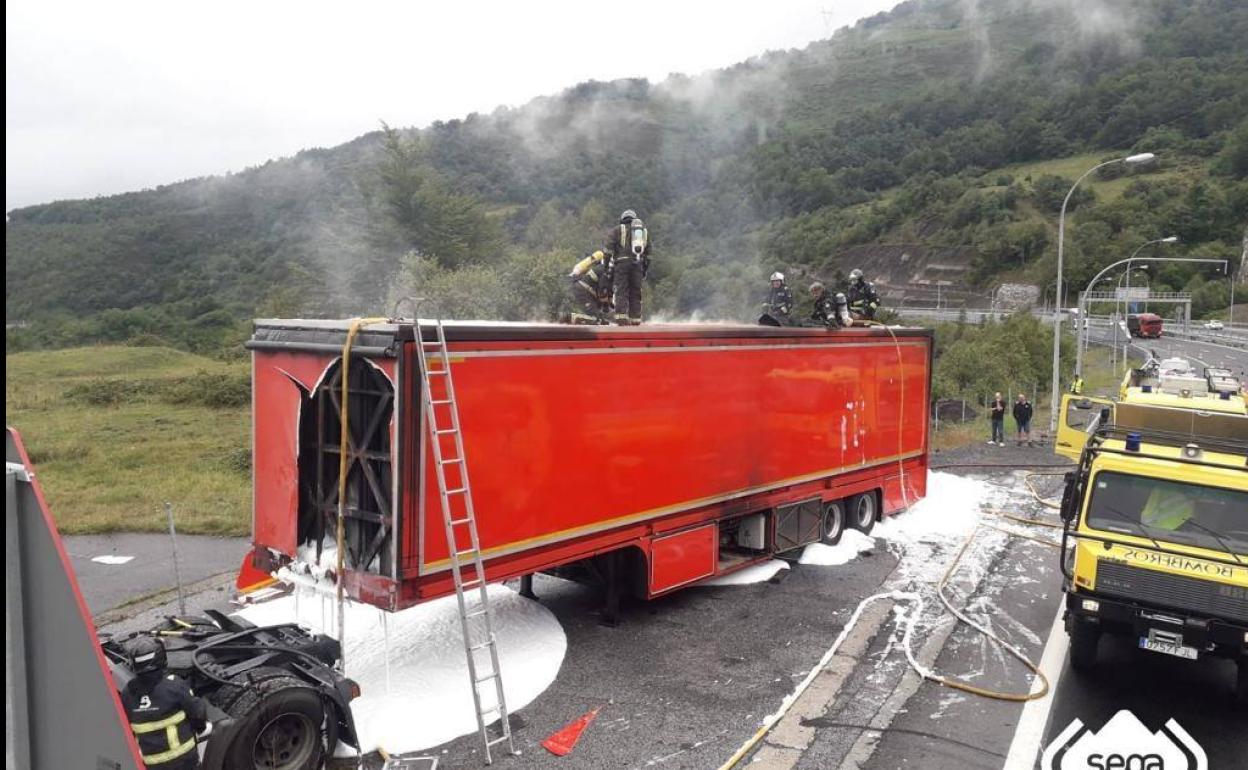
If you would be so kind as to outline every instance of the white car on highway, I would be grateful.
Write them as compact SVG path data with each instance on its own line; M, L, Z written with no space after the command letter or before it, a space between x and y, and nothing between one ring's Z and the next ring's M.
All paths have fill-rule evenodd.
M1222 322L1218 320L1207 320L1203 325L1204 328L1208 330L1221 330L1225 328Z

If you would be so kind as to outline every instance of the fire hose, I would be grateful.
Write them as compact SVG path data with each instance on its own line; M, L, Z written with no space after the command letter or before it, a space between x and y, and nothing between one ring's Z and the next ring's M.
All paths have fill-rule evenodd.
M345 639L345 531L346 491L348 473L349 419L349 398L350 356L354 341L361 327L369 324L385 322L386 318L373 317L352 319L343 345L340 371L341 387L339 410L340 429L338 495L336 534L336 576L337 628L341 650L340 657L343 672L345 673L346 644Z
M966 551L982 529L990 529L1052 547L1060 547L1059 543L979 521L965 540L938 583L937 594L944 607L958 620L995 642L1018 660L1038 678L1041 687L1022 693L998 691L978 686L955 677L938 674L919 663L914 656L911 641L914 627L923 610L923 599L918 593L897 591L876 594L861 601L832 644L794 691L784 699L776 712L764 718L762 724L718 770L731 770L761 742L775 725L779 723L814 680L828 665L870 604L883 599L912 602L912 607L906 618L902 646L908 664L920 677L944 686L982 697L1013 702L1023 702L1043 698L1050 691L1050 683L1038 665L1017 647L1004 640L994 632L968 617L952 604L945 592L946 586L957 570ZM998 516L1026 524L1053 527L1059 526L1001 512L993 512ZM894 340L899 366L902 360L900 344L891 328L878 322L867 322L872 326L883 326ZM899 455L904 453L904 409L899 424ZM898 464L902 472L901 485L903 500L909 506L905 488L904 467L899 457ZM1034 497L1043 504L1048 504L1031 485L1029 474L1027 484ZM904 405L904 375L901 379L899 402ZM1042 465L1046 468L1066 466Z
M860 619L867 606L882 599L911 602L912 606L905 619L902 646L908 665L922 678L949 688L992 699L1014 702L1024 702L1045 697L1051 688L1048 678L1026 653L1002 639L994 632L971 619L953 605L944 590L957 570L963 557L982 529L988 529L1060 549L1060 543L979 521L965 540L938 583L937 594L944 607L958 620L995 642L1032 672L1040 682L1040 687L1026 693L1011 693L978 686L955 677L938 674L919 663L914 655L911 641L914 627L923 611L923 598L916 592L894 591L875 594L861 601L830 647L794 691L784 699L776 712L764 718L762 725L718 770L733 770L781 720L814 680L827 666ZM1059 526L999 512L991 512L995 515L1029 524L1051 527Z

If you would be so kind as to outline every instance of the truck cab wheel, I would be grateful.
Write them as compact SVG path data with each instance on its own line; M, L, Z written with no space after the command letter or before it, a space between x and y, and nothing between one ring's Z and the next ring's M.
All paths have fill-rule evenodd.
M836 545L842 537L845 527L845 507L843 501L838 501L825 502L821 526L821 542L827 545Z
M851 500L850 507L851 516L850 521L853 527L866 534L873 529L877 516L877 510L876 497L874 493L868 492L856 496Z
M1078 671L1088 671L1095 667L1098 655L1098 648L1101 635L1101 629L1093 624L1076 620L1070 627L1069 657L1072 668Z
M261 669L263 678L243 688L226 709L238 724L226 753L226 768L242 770L316 770L322 767L331 749L328 736L337 731L327 728L325 707L319 694L300 680L285 673L268 676L269 670Z

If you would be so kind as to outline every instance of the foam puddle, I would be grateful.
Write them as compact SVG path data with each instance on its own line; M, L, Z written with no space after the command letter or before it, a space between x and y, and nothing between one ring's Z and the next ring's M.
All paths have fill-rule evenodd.
M768 561L749 566L731 573L703 581L696 585L701 586L729 586L755 584L769 580L783 570L789 569L789 563L779 559L772 559Z
M861 552L871 550L875 545L875 539L857 530L849 529L844 531L839 542L833 546L817 543L807 545L803 551L799 561L802 564L824 566L839 566L847 563L858 557Z
M451 596L389 614L370 606L350 603L346 607L346 674L361 685L362 695L352 703L363 754L382 748L391 754L423 750L476 731L477 724L455 596ZM514 713L530 703L553 683L564 658L568 641L560 624L549 610L502 585L490 585L489 590L508 710ZM301 593L242 609L236 614L257 625L296 622L316 632L331 631L337 613L332 601L326 602L304 589ZM483 707L493 704L492 684L482 687ZM477 652L479 660L489 659L485 650Z

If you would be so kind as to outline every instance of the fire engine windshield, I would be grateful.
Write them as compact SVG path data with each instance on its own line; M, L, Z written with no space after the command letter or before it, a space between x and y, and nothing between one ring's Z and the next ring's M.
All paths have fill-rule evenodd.
M1152 538L1161 541L1180 543L1248 556L1248 492L1236 490L1112 472L1102 472L1096 475L1087 514L1087 525L1095 529Z

